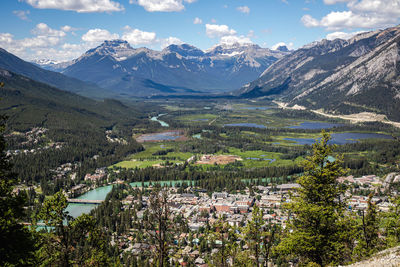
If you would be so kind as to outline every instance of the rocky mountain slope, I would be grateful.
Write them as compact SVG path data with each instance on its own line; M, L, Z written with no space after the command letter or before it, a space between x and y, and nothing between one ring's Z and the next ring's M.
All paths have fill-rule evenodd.
M46 70L31 63L25 61L21 59L1 48L0 49L0 68L25 76L33 80L41 82L58 88L64 90L80 94L85 96L94 97L100 98L110 96L105 90L99 87L94 84L87 83L77 79L66 76L60 73L55 72Z
M352 113L367 111L385 114L391 119L400 121L400 26L360 34L348 40L337 39L332 41L326 40L311 44L300 49L281 59L268 68L258 79L244 86L236 93L242 97L273 97L288 102L292 105L296 104L315 109L322 108L329 112Z
M370 259L359 262L349 265L347 266L350 267L396 267L400 266L400 247L395 247L380 252L376 254L372 257Z
M106 41L99 46L88 51L69 65L62 73L75 78L94 83L115 93L125 95L145 96L159 94L190 94L202 92L217 92L233 90L252 80L256 79L265 69L277 60L290 53L284 49L274 51L251 44L218 45L206 51L201 50L188 44L176 45L171 45L160 51L143 48L134 49L125 41L119 40Z

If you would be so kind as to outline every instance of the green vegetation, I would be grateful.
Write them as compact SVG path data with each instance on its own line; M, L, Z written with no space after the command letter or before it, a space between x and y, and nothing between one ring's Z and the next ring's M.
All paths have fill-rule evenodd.
M0 247L0 266L25 266L34 265L35 263L34 255L35 247L34 235L27 229L21 223L25 215L24 212L24 207L26 199L26 195L22 194L15 195L13 192L14 187L17 183L16 175L11 172L11 167L5 154L6 143L5 143L3 135L5 122L6 117L2 116L0 118L0 241L2 245Z
M338 186L336 179L345 174L345 170L341 166L341 161L339 157L333 162L327 160L328 156L332 154L334 146L327 143L330 139L330 134L323 132L323 137L321 141L314 144L312 153L303 164L306 172L296 181L301 185L297 196L292 196L292 201L285 206L293 217L287 227L289 231L278 248L285 254L292 255L300 259L301 263L308 264L315 263L321 266L325 266L331 264L343 263L346 259L339 251L343 245L342 235L345 230L345 225L342 219L345 209L345 203L339 200L345 191L343 187Z

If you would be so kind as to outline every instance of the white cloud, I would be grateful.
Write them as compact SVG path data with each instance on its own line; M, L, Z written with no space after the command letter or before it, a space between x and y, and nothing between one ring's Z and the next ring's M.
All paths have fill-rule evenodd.
M400 0L324 0L325 4L347 3L348 10L335 12L331 12L318 20L308 15L303 16L301 20L306 27L322 27L330 31L339 31L345 29L350 29L361 28L368 29L393 26L399 23L400 19Z
M31 33L38 36L47 36L58 37L62 37L66 36L66 33L63 31L56 30L49 27L47 24L43 23L38 23L35 28L31 30Z
M61 29L62 31L66 32L70 32L78 29L72 27L68 25L64 25L66 26L62 26Z
M236 8L239 12L247 14L251 13L250 12L250 8L247 6L240 6Z
M225 44L229 45L237 43L242 44L252 43L251 39L248 37L241 35L242 36L230 35L229 36L225 36L221 37L220 42L220 44Z
M247 33L247 37L251 38L255 37L255 33L254 30L249 30L248 35Z
M291 42L287 44L284 42L280 42L276 44L271 47L272 50L276 50L280 47L282 46L286 46L289 50L293 49L294 45L292 42Z
M307 27L315 27L319 26L319 21L315 19L309 15L304 15L301 19L302 23Z
M110 33L108 30L102 29L91 29L81 37L82 40L86 42L95 43L102 42L106 40L111 40L120 38L119 37L119 35Z
M178 38L174 37L167 37L169 38L161 39L160 41L160 45L163 50L164 48L169 46L170 45L174 44L179 45L185 43Z
M143 7L146 11L153 12L176 12L181 11L185 9L185 7L182 2L190 3L189 4L194 2L197 0L137 0L137 4Z
M28 14L29 16L30 12L29 10L23 11L25 10L14 10L13 13L15 15L21 19L22 20L29 21Z
M202 24L202 19L201 19L197 17L193 20L194 25L195 24Z
M335 32L327 34L326 39L331 40L338 39L342 39L346 40L351 38L356 35L361 33L364 31L358 31L356 32L352 32L348 33L344 32Z
M81 13L100 12L108 12L123 11L124 7L120 3L110 0L22 0L34 7L40 9L54 9L74 11Z
M0 33L0 46L3 47L8 47L11 43L12 45L13 39L13 35L9 33Z
M220 37L231 35L235 35L236 33L236 31L232 29L228 29L230 28L226 25L208 24L206 24L206 32L207 36L211 38Z
M339 3L344 3L352 1L353 0L324 0L324 3L328 5L331 5Z
M138 29L133 29L128 26L124 26L125 31L122 37L122 39L126 40L127 41L131 44L135 46L136 45L142 45L151 44L156 42L156 33L152 32L148 32L142 31Z
M60 46L63 39L67 34L63 31L50 28L46 23L38 23L30 32L35 36L21 39L14 39L13 35L9 33L0 33L0 46L4 48L8 51L20 57L28 60L44 58L49 58L57 60L69 60L71 55L78 56L82 51L75 48L68 51Z

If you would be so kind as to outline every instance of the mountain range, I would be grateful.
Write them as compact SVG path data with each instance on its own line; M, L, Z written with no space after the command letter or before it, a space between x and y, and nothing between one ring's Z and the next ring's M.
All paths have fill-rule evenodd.
M126 41L118 40L106 41L99 46L88 51L78 58L70 62L60 64L55 62L43 61L35 63L58 69L61 73L45 70L34 64L24 61L0 48L0 68L25 76L31 79L86 96L99 98L110 97L124 99L153 96L163 96L214 97L218 92L218 97L243 98L267 98L287 102L288 106L300 105L310 109L322 109L329 113L354 113L368 111L387 115L389 119L400 121L400 26L380 30L361 33L347 40L339 39L314 42L294 51L288 51L285 46L273 51L251 44L218 45L206 51L187 44L171 45L160 51L143 48L134 49ZM236 89L246 82L240 89Z
M300 105L313 109L318 109L322 108L331 113L354 113L364 111L370 111L385 114L391 119L400 120L400 26L383 30L361 33L348 40L339 39L316 42L299 49L282 58L266 69L258 79L243 86L235 95L248 98L269 97L287 102L291 105Z
M262 48L254 44L217 45L206 51L201 50L188 44L176 45L171 45L158 52L147 48L132 48L127 41L119 40L112 40L103 42L100 46L90 50L71 62L64 63L65 68L60 64L55 64L51 62L35 62L49 69L60 71L65 75L96 84L101 87L111 91L116 95L125 96L145 96L161 94L192 94L224 92L239 88L244 84L257 78L266 68L279 59L290 53L285 46L277 50L271 50L267 48Z

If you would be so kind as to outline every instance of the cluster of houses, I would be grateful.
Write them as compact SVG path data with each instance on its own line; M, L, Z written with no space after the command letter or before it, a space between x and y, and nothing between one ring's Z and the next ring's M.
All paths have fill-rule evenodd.
M187 256L194 260L196 266L206 266L205 261L198 249L199 238L203 235L201 229L205 228L207 224L211 225L217 221L219 217L223 216L224 220L232 226L245 226L252 217L252 211L255 204L263 210L263 217L266 222L282 225L284 228L288 219L287 214L282 211L282 205L290 200L289 192L300 187L299 184L292 183L270 186L254 186L252 190L246 189L241 193L231 194L227 192L216 192L209 194L206 192L183 193L179 194L175 188L168 189L168 202L172 216L181 215L187 220L190 233L181 233L176 239L179 245L183 239L185 246L180 251L182 258L178 259L182 266L184 256ZM374 175L368 175L357 178L351 176L337 178L340 183L350 183L356 186L370 186L374 188L384 188L387 183L400 182L400 174L396 173L392 173L382 179ZM121 248L127 252L137 255L144 251L148 251L152 249L150 245L142 242L135 242L134 238L128 234L118 237ZM348 210L356 212L366 210L368 205L368 197L347 192L348 202ZM390 203L387 197L375 196L371 199L377 206L380 211L388 211L390 207ZM138 203L139 200L130 195L123 200L123 209L127 209ZM143 208L135 214L138 218L142 217L148 205L148 197L143 196L140 203Z
M286 184L278 187L273 187L257 186L253 188L256 192L253 194L247 188L243 193L231 194L227 192L215 192L209 195L205 192L187 193L178 194L175 188L170 188L168 194L168 199L169 207L173 217L178 215L183 216L186 220L191 233L180 233L176 238L176 242L180 244L186 244L180 251L180 255L179 262L184 265L183 257L187 256L194 260L195 266L205 266L205 261L198 249L199 238L204 235L200 229L205 228L207 224L213 225L222 215L226 222L233 226L245 226L248 220L251 220L254 205L261 207L264 211L264 220L273 223L285 224L287 218L281 210L281 203L286 201L289 191L299 186L296 184ZM129 233L118 237L118 243L124 251L134 255L138 255L152 249L150 245L142 242L136 242ZM139 219L143 217L145 211L149 204L149 198L143 195L140 201L131 195L129 195L122 201L123 209L128 209L134 205L141 204L142 209L135 214Z
M107 176L106 168L104 167L102 168L98 168L96 169L94 174L87 173L84 178L85 181L90 181L95 183L96 182L105 179Z

